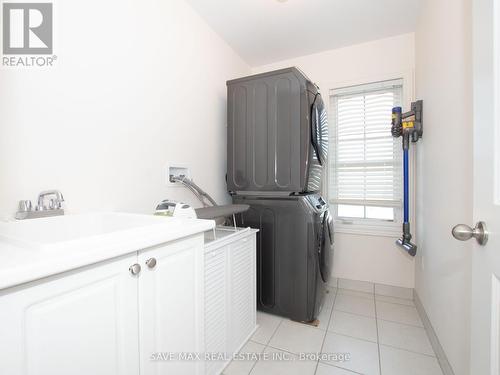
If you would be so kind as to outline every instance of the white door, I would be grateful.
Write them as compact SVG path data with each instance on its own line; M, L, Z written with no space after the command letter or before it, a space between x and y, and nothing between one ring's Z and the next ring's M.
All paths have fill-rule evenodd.
M190 239L178 241L139 252L138 261L142 269L139 275L139 320L141 363L141 375L189 375L202 374L204 369L204 362L191 356L203 352L203 235L199 235Z
M131 275L128 269L138 259L135 255L129 256L59 275L0 292L0 374L22 375L137 375L139 368L137 289L137 278Z
M473 78L474 116L473 122L474 133L474 221L484 221L489 232L489 240L485 246L480 246L475 240L472 255L471 346L471 375L500 375L500 197L500 137L499 98L498 69L500 60L498 38L500 34L499 0L473 0Z

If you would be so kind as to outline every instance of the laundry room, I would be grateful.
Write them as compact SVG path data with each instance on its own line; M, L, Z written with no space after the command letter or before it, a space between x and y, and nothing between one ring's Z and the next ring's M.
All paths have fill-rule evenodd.
M495 0L89 0L0 0L0 375L81 375L206 375L499 375L500 371L500 232L500 4Z

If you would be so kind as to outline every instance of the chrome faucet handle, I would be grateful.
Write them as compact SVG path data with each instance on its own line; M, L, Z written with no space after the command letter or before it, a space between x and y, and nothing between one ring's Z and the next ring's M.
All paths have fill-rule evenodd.
M38 198L38 203L35 208L36 211L41 211L45 210L46 207L45 206L43 202L43 199Z
M21 200L20 202L19 200L18 212L27 212L32 210L32 204L30 200Z
M54 198L50 200L49 210L50 209L61 209L62 205L62 202L64 202L64 198L61 192L57 190L46 190L48 191L43 191L39 194L38 199L38 204L37 209L39 210L43 210L47 209L47 208L44 204L44 201L46 197L50 196L54 196Z

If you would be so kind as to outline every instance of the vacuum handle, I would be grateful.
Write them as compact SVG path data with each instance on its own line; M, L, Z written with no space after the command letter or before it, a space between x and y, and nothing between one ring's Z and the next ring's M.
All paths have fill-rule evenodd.
M403 151L403 163L404 185L404 219L404 223L408 223L409 221L409 152L406 148Z

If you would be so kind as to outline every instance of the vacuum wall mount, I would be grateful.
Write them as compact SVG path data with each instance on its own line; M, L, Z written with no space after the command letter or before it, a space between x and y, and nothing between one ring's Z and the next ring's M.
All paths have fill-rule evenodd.
M392 123L391 132L393 137L397 138L402 137L403 155L404 194L404 209L403 234L401 238L396 241L396 244L405 250L412 256L416 256L417 246L411 242L412 237L410 229L409 214L409 151L410 143L417 143L423 134L423 122L422 118L423 112L423 101L419 100L411 104L411 111L402 114L402 107L394 107L392 110Z

